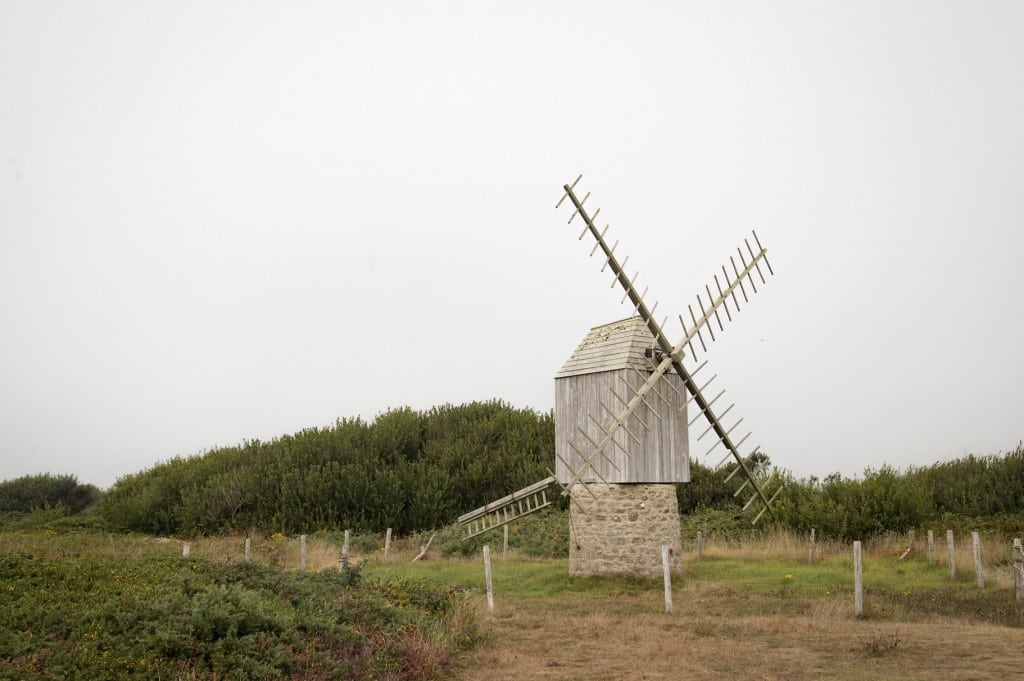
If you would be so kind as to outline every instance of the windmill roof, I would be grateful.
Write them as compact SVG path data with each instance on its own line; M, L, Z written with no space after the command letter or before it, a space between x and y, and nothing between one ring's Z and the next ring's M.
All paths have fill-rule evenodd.
M654 338L639 315L592 328L557 374L556 379L572 376L635 367L642 370L651 370L651 361L645 357L645 351L655 344Z

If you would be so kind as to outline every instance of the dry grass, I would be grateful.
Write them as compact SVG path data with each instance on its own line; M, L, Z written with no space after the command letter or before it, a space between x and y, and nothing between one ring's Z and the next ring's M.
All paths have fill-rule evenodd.
M832 611L799 616L733 616L728 613L709 615L704 592L694 587L677 596L675 614L620 614L635 610L637 604L615 600L597 601L591 597L540 601L522 601L503 605L494 615L485 618L490 640L462 669L459 678L467 681L484 678L494 681L530 679L609 681L644 679L917 679L948 678L987 680L1015 678L1024 664L1024 637L1020 630L943 620L927 623L864 622ZM647 605L653 611L657 594Z
M1012 601L1012 572L1002 556L1010 554L1000 541L983 544L982 554L986 559L986 590L976 591L969 539L956 553L962 579L948 584L943 535L942 556L936 546L937 567L927 567L924 541L902 561L896 560L907 548L906 537L883 537L867 543L865 558L884 585L867 584L868 617L859 619L853 616L852 573L845 585L852 548L839 542L819 542L815 567L807 566L807 539L781 532L744 545L710 541L698 563L696 549L685 556L688 571L674 580L674 615L664 614L660 584L608 593L590 589L541 598L498 597L498 608L492 615L481 608L487 642L460 670L461 681L484 678L494 681L533 679L607 681L678 679L920 679L947 678L989 680L1016 678L1024 667L1024 629L984 623L987 609L998 608L1021 621L1022 607ZM815 583L815 577L830 570L839 574L841 584Z
M268 536L254 536L250 538L250 560L255 563L269 565L283 569L299 569L301 565L301 546L299 537L276 535ZM245 537L200 537L188 540L191 556L218 563L243 562L245 554ZM306 570L317 572L325 569L338 567L342 551L341 543L323 534L307 535ZM391 562L410 562L420 549L409 539L395 539L387 556ZM384 560L384 543L382 538L377 550L358 549L353 545L350 549L349 559L354 563L379 562ZM179 545L184 544L185 540L167 540Z

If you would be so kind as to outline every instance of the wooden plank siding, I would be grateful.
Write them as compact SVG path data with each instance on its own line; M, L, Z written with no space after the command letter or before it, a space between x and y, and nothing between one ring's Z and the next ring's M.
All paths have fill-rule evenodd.
M591 456L595 446L577 430L581 427L594 442L601 442L605 435L591 417L607 429L626 405L619 398L628 401L635 390L639 388L650 374L652 362L644 357L644 349L652 346L653 339L641 320L637 317L593 328L555 378L555 397L556 478L563 484L570 482L583 465L584 458ZM652 391L645 399L661 418L642 404L627 421L626 428L640 440L638 444L622 428L604 451L607 459L599 454L592 464L607 483L676 483L689 481L688 441L685 408L686 392L678 376L669 372L658 385L658 391L664 400ZM586 482L602 482L593 470L588 469L581 479ZM677 390L671 390L664 382L671 382Z

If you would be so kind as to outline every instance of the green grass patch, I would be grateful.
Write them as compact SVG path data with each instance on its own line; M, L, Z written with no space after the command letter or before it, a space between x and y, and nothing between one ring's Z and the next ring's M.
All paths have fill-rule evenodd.
M560 559L549 560L512 558L504 560L492 555L492 582L495 592L503 598L522 600L540 599L589 594L600 597L651 592L661 588L661 581L625 576L570 577L568 573L568 561ZM427 582L461 589L473 594L484 594L486 589L483 556L473 559L449 559L430 561L384 563L372 561L363 567L364 574L391 579L406 576Z

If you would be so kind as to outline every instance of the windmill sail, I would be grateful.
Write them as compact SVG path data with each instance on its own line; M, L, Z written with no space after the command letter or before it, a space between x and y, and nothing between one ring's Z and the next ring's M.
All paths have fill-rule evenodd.
M571 184L563 185L564 193L556 208L568 197L575 208L568 223L580 216L585 224L580 234L580 240L589 232L596 241L590 255L600 249L605 258L602 270L609 268L624 292L623 301L628 298L656 341L654 351L662 357L646 382L635 391L615 420L577 470L567 487L583 479L599 456L606 456L606 450L614 440L618 430L641 405L649 405L645 397L659 385L666 372L671 370L682 379L691 400L709 424L698 440L711 431L718 437L708 454L721 445L727 450L726 461L731 455L735 464L734 472L741 472L754 493L744 508L749 508L756 499L764 506L754 519L755 523L771 506L781 487L769 499L758 477L747 464L748 457L741 455L739 448L750 436L749 432L736 442L732 433L742 422L742 418L727 428L721 420L734 406L728 406L719 416L713 407L721 393L710 401L705 398L702 391L705 386L699 386L682 361L686 348L695 356L694 338L706 351L702 330L706 329L713 340L712 318L722 331L721 311L731 320L730 299L737 312L740 306L737 291L747 300L747 285L753 293L757 291L756 273L762 284L766 283L762 263L769 275L773 274L767 255L755 232L752 236L758 247L756 251L745 241L748 253L738 250L742 270L731 257L732 274L722 267L724 289L716 274L714 278L716 297L709 285L705 287L707 303L698 295L699 318L690 307L691 326L680 317L684 330L683 339L673 346L654 316L657 304L649 308L644 299L647 290L639 293L635 285L639 272L630 277L625 269L628 258L620 262L615 254L617 242L610 247L605 238L609 227L599 230L594 221L600 209L590 216L584 205L590 194L579 200L574 189L581 176Z

